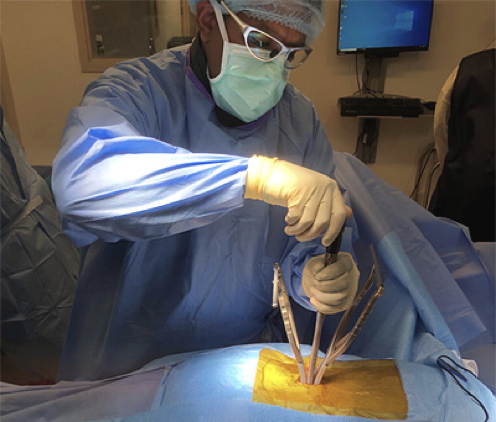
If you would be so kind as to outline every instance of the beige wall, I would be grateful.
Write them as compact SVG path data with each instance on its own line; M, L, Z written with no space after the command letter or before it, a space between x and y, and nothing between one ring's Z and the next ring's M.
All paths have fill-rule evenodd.
M435 101L444 82L461 58L468 54L484 48L495 38L496 3L491 0L434 0L434 10L430 48L428 52L408 53L401 54L398 58L386 59L387 71L385 89L386 94L405 95ZM311 58L304 66L294 72L291 77L292 82L313 100L324 123L334 149L351 153L355 152L358 127L356 118L341 118L336 104L339 97L350 95L357 90L355 66L355 56L336 56L338 2L334 1L326 1L327 8L326 13L327 23L326 28L315 44ZM432 117L419 119L390 119L381 121L376 163L369 165L372 170L382 178L409 195L413 189L418 158L425 147L432 141ZM363 68L363 58L358 61L360 75Z
M0 30L20 131L20 137L31 164L50 164L56 154L66 117L72 107L77 107L85 87L98 74L83 74L80 70L71 0L41 1L0 0ZM495 3L491 0L435 0L434 18L430 52L404 54L387 62L386 93L414 96L434 101L445 79L463 56L484 48L495 36ZM336 150L350 152L356 149L357 119L340 117L336 106L338 97L352 94L356 90L355 61L354 57L338 57L335 53L336 37L337 1L327 1L327 27L314 46L315 51L307 63L291 75L292 82L314 101L323 121L332 144ZM432 141L432 120L428 118L408 120L382 120L376 163L370 166L374 172L404 192L409 194L413 187L418 157L427 144ZM364 63L360 59L359 68Z
M167 16L181 16L181 4L179 0L174 1L159 1L157 4L157 12L159 21L160 33L155 42L157 51L166 48L169 40L173 37L182 35L181 20L177 19L173 20L167 19Z
M67 115L71 109L79 103L85 87L96 75L83 74L80 69L72 7L71 1L65 0L53 1L29 1L1 0L0 27L6 63L10 78L17 117L20 129L20 139L31 164L50 164L56 154Z

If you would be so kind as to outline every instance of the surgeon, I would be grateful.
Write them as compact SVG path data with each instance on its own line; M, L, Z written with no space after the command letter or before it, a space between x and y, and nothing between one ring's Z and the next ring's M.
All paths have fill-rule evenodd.
M53 189L66 234L82 249L80 280L58 379L99 379L130 372L154 359L166 355L277 339L277 326L272 308L273 263L279 262L290 294L297 305L312 312L337 313L347 308L355 296L359 274L350 254L340 253L336 264L324 266L325 247L335 239L350 213L332 176L334 169L331 146L313 105L288 82L289 72L303 64L312 51L310 46L324 26L324 2L319 0L190 0L191 9L196 13L199 32L192 44L118 64L89 85L80 106L70 113L58 154L53 164Z

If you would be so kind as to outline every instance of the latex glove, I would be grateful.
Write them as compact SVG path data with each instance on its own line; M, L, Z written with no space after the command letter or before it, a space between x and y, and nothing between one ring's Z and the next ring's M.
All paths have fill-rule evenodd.
M268 158L254 155L249 161L244 198L261 200L269 204L287 207L288 211L285 220L288 225L285 229L285 233L290 236L296 236L297 240L302 242L311 240L323 233L322 242L324 246L329 246L337 236L347 217L351 215L351 210L345 205L337 184L334 180L318 172L275 158Z
M335 263L325 266L325 255L321 255L311 258L305 265L302 277L302 285L306 295L310 298L311 304L320 312L326 314L332 314L346 310L351 304L356 296L359 277L359 272L350 254L343 252L339 252Z

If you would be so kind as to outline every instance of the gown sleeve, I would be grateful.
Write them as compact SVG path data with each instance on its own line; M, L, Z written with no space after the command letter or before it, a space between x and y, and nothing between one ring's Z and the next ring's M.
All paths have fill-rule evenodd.
M81 106L73 110L68 118L60 149L53 163L53 191L65 231L78 248L100 239L109 242L124 240L143 241L169 236L209 224L232 210L242 206L248 158L218 154L194 153L153 137L153 127L157 125L157 112L152 105L157 94L151 84L138 86L139 74L129 76L129 72L120 72L120 78L108 74L88 87Z

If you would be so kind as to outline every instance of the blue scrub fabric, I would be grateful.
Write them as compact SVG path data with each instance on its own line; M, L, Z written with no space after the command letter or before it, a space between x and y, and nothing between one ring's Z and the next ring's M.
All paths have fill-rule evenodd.
M87 87L81 106L70 112L59 152L53 164L53 189L65 231L78 247L82 247L81 268L71 322L59 372L59 380L99 379L129 372L156 358L170 354L272 339L271 328L273 263L280 262L289 290L296 296L304 264L309 257L325 252L319 241L300 243L284 234L286 209L243 198L248 158L255 154L287 160L331 176L334 170L331 147L314 107L289 84L279 104L255 122L236 128L221 126L217 119L212 98L191 71L187 46L116 65ZM297 297L301 304L310 307L307 297Z
M410 270L426 291L418 295L412 295L420 312L432 300L450 329L457 348L473 347L495 342L496 333L494 266L494 245L483 246L472 242L467 228L448 219L437 218L393 187L380 179L367 167L349 154L335 153L336 178L344 193L346 200L354 212L355 237L354 250L361 250L363 243L377 245L380 256L386 248L390 254L381 257L386 264L385 274L391 273L401 280L400 271ZM450 348L452 340L440 338ZM432 321L432 333L436 322ZM403 254L409 259L402 259Z
M106 421L111 422L153 422L157 421L190 422L236 422L269 421L306 422L368 422L369 418L343 416L317 415L251 401L260 350L264 348L276 350L292 357L289 344L254 344L186 354L174 355L153 361L140 370L123 376L101 381L68 381L60 382L54 386L22 387L0 383L1 410L2 422L19 422L41 420L56 422ZM408 403L407 420L411 422L471 422L496 420L496 401L488 389L469 372L455 367L461 375L456 381L449 372L440 368L436 363L437 357L456 359L444 346L430 335L425 333L418 338L418 351L416 361L396 361ZM308 355L311 350L310 346L302 345L303 355ZM355 360L360 358L345 354L340 360Z
M389 303L390 309L378 303L363 333L356 340L348 352L364 357L372 358L384 356L393 356L398 359L408 359L415 354L415 332L413 312L420 317L418 322L451 350L457 351L462 357L476 360L480 373L480 379L495 393L494 352L496 334L495 243L472 243L467 228L448 219L437 218L393 187L376 176L371 170L349 154L335 153L336 178L344 193L344 197L354 212L353 220L348 223L353 229L354 236L353 247L362 276L368 272L370 266L365 251L367 243L376 246L386 280L391 276L400 283L394 283L394 289L407 288L413 302L409 311L392 296L385 295L380 301ZM412 318L410 328L399 320ZM399 306L404 312L395 313ZM403 324L403 329L397 328Z
M408 402L408 421L456 422L496 420L496 401L490 389L463 367L457 356L459 343L489 343L494 336L494 326L487 317L487 308L494 309L494 286L491 281L490 268L494 268L494 257L471 243L464 228L452 222L436 218L376 176L358 160L346 154L335 153L336 177L343 186L347 202L353 206L354 216L345 231L343 248L352 243L353 252L362 271L362 279L368 274L371 264L369 244L373 244L378 254L380 267L385 283L385 290L356 340L342 359L391 358L396 360ZM167 420L176 421L250 421L259 420L363 422L371 419L355 417L312 415L283 408L252 402L252 393L259 352L262 347L275 349L292 356L288 344L253 344L214 350L167 356L154 361L137 371L103 381L64 381L50 387L20 387L1 384L2 420L13 422L36 419L42 416L48 420L63 421L101 420L126 422ZM307 311L295 301L294 305L301 340L313 332L312 313ZM326 317L321 350L326 348L338 317ZM428 242L418 227L428 227L427 234L433 243ZM463 328L457 338L450 330L450 326ZM310 345L303 344L303 355L310 354ZM438 357L457 371L439 365ZM453 302L442 300L447 293ZM458 232L458 236L447 236L452 231ZM122 356L116 350L114 360ZM459 257L452 262L449 257Z
M76 290L79 259L76 248L62 232L62 226L48 185L29 163L20 144L3 117L3 111L0 106L0 164L1 208L0 212L1 234L0 248L1 262L0 301L1 347L2 359L7 358L9 363L5 368L14 367L19 379L32 382L55 380ZM9 379L7 369L3 379Z
M377 249L387 289L349 353L366 358L393 358L410 362L418 357L419 336L426 331L447 349L458 352L460 347L477 341L479 345L494 343L494 286L464 227L435 217L383 181L351 155L333 153L313 106L289 84L280 103L256 122L237 128L219 126L211 97L191 72L185 47L117 65L89 86L81 105L69 117L61 148L54 164L53 185L65 230L77 245L84 247L81 272L71 323L59 373L60 380L94 380L124 374L165 355L260 341L273 341L279 337L278 316L271 313L273 263L280 262L293 303L301 342L311 343L314 315L300 286L301 273L308 257L324 252L318 241L301 243L283 234L285 209L242 198L248 158L253 154L279 157L335 177L355 215L347 222L342 249L351 252L358 262L362 283L371 269L370 243ZM340 316L327 317L321 349L325 349Z

